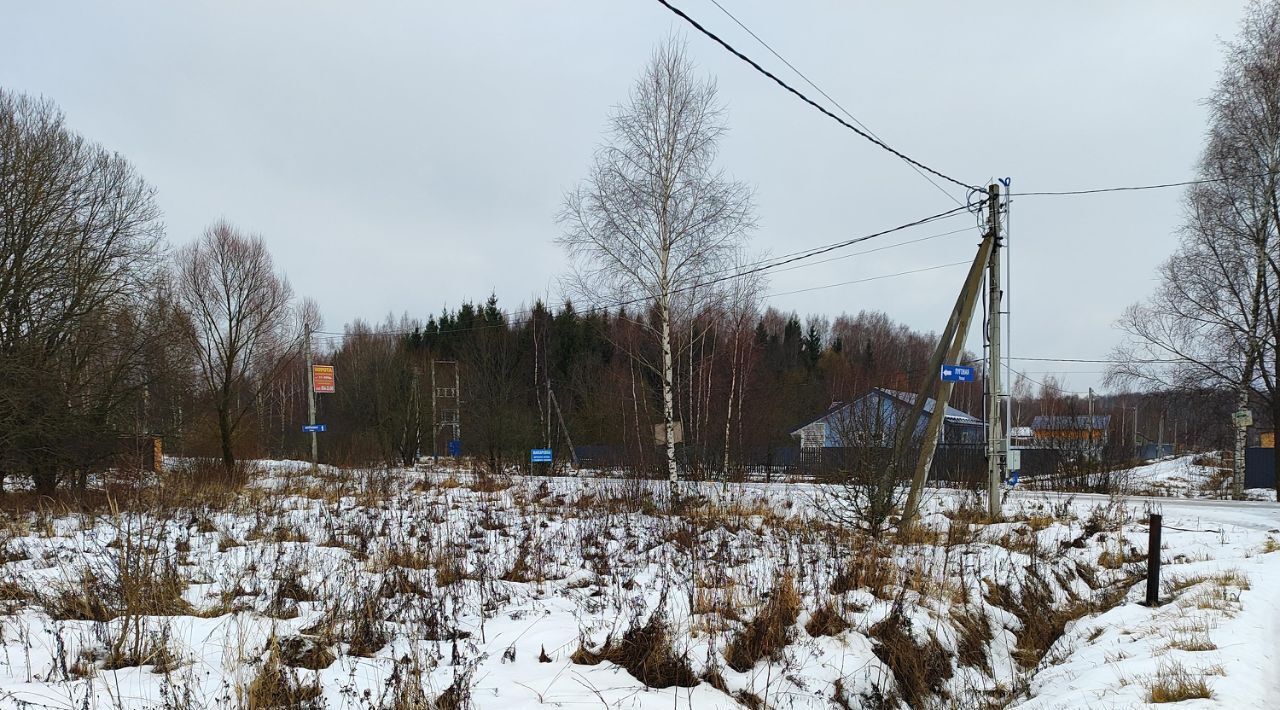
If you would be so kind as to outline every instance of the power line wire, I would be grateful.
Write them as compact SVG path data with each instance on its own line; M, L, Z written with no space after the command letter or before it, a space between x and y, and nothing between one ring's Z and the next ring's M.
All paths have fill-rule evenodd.
M656 0L661 4L706 36L771 80L809 105L866 140L906 162L935 176L971 191L976 191L985 193L985 189L962 182L909 157L868 132L842 118L793 87L712 32L666 0Z
M1280 171L1243 176L1232 176L1154 184L1060 191L1020 192L1012 193L1012 196L1022 197L1027 196L1065 196L1086 195L1115 192L1142 191L1231 181L1236 180L1247 180L1280 175Z
M890 245L860 251L820 260L792 266L784 269L779 269L774 273L782 273L801 268L847 259L856 256L869 254L953 235L971 231L975 227L970 226L959 229L895 243Z
M867 282L937 270L960 265L973 263L970 259L964 260L899 272L830 284L810 287L789 291L767 294L765 298L796 294Z
M879 136L850 112L838 101L831 96L777 51L767 42L747 26L717 0L710 0L713 4L768 51L813 89L830 102L854 123L876 139L881 140ZM912 163L908 162L908 166L931 184L939 191L953 201L960 205L960 200L950 193L925 172Z
M741 271L759 266L765 270L849 246L881 236L886 233L876 233L796 251L773 257L767 257L758 261L742 265L736 265L709 272L707 276L715 276L735 271L733 277L754 273ZM892 230L897 231L907 227L920 226L937 221L942 221L959 215L969 209L962 206L933 215ZM891 248L924 240L924 239L905 242L880 248L810 263L818 264L864 253ZM967 231L970 227L924 238L927 239ZM785 272L793 269L780 269Z
M962 206L886 229L857 237L759 262L754 267L671 290L668 295L677 294L706 287L755 273L762 272L894 233L957 215L968 208ZM525 322L534 312L531 308L511 314L503 313L504 323L489 323L463 328L431 331L433 334L496 327ZM652 302L657 295L647 295L598 305L579 311L583 315L608 311L640 303ZM346 337L345 333L316 330L314 334L338 337ZM414 331L381 331L379 335L410 335ZM512 315L527 316L513 318Z
M1105 364L1162 364L1166 363L1170 364L1188 362L1188 360L1179 358L1124 359L1106 359L1072 358L1034 357L1012 357L1011 359L1023 361L1072 363Z
M971 263L971 259L887 274L840 282L790 291L765 294L761 297L765 299L774 297L857 284L926 272ZM467 327L440 329L432 331L419 330L424 335L433 335L523 325L532 321L531 317L510 318L504 313L505 320L500 323L484 323ZM322 336L317 339L333 343L353 334L330 331L313 331L313 335ZM416 331L374 331L358 334L362 336L392 336L399 337L410 335ZM579 310L579 315L608 310L602 307ZM521 315L532 311L522 311Z

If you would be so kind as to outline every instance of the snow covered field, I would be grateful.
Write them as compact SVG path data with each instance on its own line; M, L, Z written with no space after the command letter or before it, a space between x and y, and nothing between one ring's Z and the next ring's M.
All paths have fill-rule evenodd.
M464 472L340 471L276 462L241 490L195 489L171 479L142 498L90 513L47 510L10 515L1 536L0 706L29 708L142 707L539 708L543 707L710 708L944 707L1125 708L1195 694L1178 707L1280 708L1280 508L1273 503L1132 499L1027 492L1011 495L1001 524L983 522L977 497L954 490L931 495L922 527L880 542L833 525L819 512L835 490L807 484L704 485L698 504L671 516L659 484L584 478L480 478ZM1147 514L1164 514L1162 607L1142 606Z

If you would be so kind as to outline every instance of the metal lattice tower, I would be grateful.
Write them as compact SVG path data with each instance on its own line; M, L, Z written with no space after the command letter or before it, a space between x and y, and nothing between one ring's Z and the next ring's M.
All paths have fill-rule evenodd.
M459 367L457 361L433 360L431 364L432 408L432 448L433 458L438 461L439 455L439 434L446 430L452 433L451 440L460 442L460 411L461 395ZM452 379L452 386L440 384L448 382ZM452 369L452 378L448 376Z

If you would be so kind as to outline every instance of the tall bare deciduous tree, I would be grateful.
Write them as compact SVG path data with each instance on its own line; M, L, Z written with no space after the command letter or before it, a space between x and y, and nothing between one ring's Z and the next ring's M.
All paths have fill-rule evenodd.
M1187 196L1188 219L1177 251L1162 268L1159 289L1147 302L1130 307L1119 324L1131 337L1114 354L1121 363L1110 373L1114 382L1140 381L1165 386L1199 388L1210 382L1237 391L1241 409L1256 402L1266 410L1273 424L1280 423L1280 402L1274 393L1280 377L1280 363L1277 359L1277 309L1280 305L1280 3L1252 3L1237 39L1228 45L1225 66L1215 93L1209 98L1210 122L1208 138L1198 172L1208 182L1192 187ZM1241 493L1242 475L1236 475L1236 494ZM1280 473L1275 480L1280 493Z
M0 471L29 473L41 493L52 493L61 477L75 471L82 483L88 469L102 465L112 453L117 435L129 429L121 416L143 387L139 373L140 351L147 332L142 317L160 263L163 229L150 187L125 159L79 136L65 125L63 114L51 102L0 91Z
M293 304L293 292L287 279L275 272L271 257L261 236L244 234L223 220L212 225L196 242L181 249L177 255L177 291L192 323L188 336L196 352L202 379L216 409L223 462L229 476L235 471L234 438L241 421L252 408L259 393L269 387L294 358L283 356L297 351L302 339Z
M660 347L660 360L641 357L642 364L656 372L661 381L666 468L674 492L678 483L675 431L673 330L696 310L698 298L716 291L694 286L729 266L754 224L751 191L744 183L731 180L716 168L717 144L727 129L714 81L698 77L681 41L672 39L657 48L626 102L611 115L609 141L597 151L587 179L567 196L560 218L566 230L560 241L575 263L569 286L594 304L641 299L651 306L654 318L644 325Z
M722 472L727 476L730 470L732 431L736 407L739 425L742 417L743 393L747 386L750 373L748 353L753 345L753 328L759 317L760 300L765 288L766 279L763 272L747 273L746 265L740 258L736 268L740 276L726 283L725 294L725 306L721 317L726 323L730 345L730 378L727 396L724 435Z

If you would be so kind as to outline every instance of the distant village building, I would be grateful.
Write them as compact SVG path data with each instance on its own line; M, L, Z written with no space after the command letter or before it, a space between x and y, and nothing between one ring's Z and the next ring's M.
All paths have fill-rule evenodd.
M1010 445L1014 447L1031 447L1034 443L1034 430L1028 426L1016 426L1011 428L1009 433L1010 441Z
M124 435L118 437L114 457L114 465L117 469L132 471L145 471L155 473L163 473L163 440L158 436L150 434Z
M793 430L790 435L799 441L802 451L858 446L892 446L899 423L909 416L917 394L884 388L873 388L864 396L852 402L834 402L823 414ZM943 444L980 444L983 440L983 425L982 421L962 411L948 406L945 411L939 441ZM936 401L931 398L926 400L923 410L915 426L915 434L922 434L936 406Z
M1033 433L1031 446L1037 448L1048 448L1095 452L1107 446L1111 415L1075 415L1063 416L1039 415L1032 420L1030 427Z

